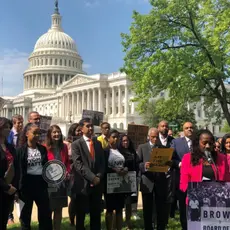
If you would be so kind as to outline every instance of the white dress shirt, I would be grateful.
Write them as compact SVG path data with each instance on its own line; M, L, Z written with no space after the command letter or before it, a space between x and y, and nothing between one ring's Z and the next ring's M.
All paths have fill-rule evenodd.
M185 136L185 138L187 142L189 149L191 149L192 143L191 139L189 139L189 138Z
M160 134L159 137L161 142L163 146L166 146L167 145L168 135L166 138Z
M89 151L90 153L90 141L91 139L87 137L84 135L83 134L83 138L85 141Z

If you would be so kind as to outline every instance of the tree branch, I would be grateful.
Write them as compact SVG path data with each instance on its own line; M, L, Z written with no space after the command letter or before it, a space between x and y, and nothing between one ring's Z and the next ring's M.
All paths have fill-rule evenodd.
M191 43L181 45L175 46L170 46L166 43L163 43L163 45L168 46L160 49L161 50L174 49L178 49L188 47L190 46L195 47L200 47L200 45L199 44Z

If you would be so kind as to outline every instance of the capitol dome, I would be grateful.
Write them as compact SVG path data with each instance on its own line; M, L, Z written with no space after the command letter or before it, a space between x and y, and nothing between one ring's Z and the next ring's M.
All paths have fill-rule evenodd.
M55 90L59 86L65 82L69 80L77 74L86 74L83 70L82 66L83 62L82 58L78 53L76 45L74 40L68 35L63 31L61 24L62 18L59 12L58 5L58 1L56 1L55 10L52 16L52 21L51 28L37 40L32 53L29 58L29 67L24 73L24 91L31 91L36 92Z
M51 30L40 37L36 43L34 48L34 52L38 51L40 49L44 50L45 49L52 49L54 48L71 50L72 51L77 52L76 45L74 41L70 36L65 33L60 31L56 31L51 29Z
M42 49L42 50L47 49L56 49L54 48L62 49L66 49L75 52L77 52L77 50L75 42L70 36L63 32L61 25L61 19L62 19L59 13L58 12L54 12L56 13L52 15L52 25L48 32L44 34L40 37L36 43L34 48L34 52L35 52Z

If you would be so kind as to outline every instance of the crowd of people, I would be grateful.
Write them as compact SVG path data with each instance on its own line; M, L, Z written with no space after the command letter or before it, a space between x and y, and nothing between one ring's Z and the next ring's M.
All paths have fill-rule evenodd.
M41 140L40 117L39 113L33 111L28 114L28 122L24 127L24 118L19 115L12 116L12 120L2 117L0 119L0 229L5 230L9 224L14 222L13 210L15 202L21 200L24 204L19 217L22 230L30 230L32 210L34 201L38 209L39 230L61 230L62 209L68 206L70 224L78 230L85 230L85 215L90 214L90 230L101 230L101 213L105 210L106 230L114 229L121 230L124 225L129 229L133 229L131 218L136 213L139 189L142 194L143 214L143 220L144 226L140 229L151 230L163 230L167 228L169 218L175 218L175 213L178 208L182 230L187 230L187 205L196 206L196 200L188 201L187 190L189 182L200 182L205 180L216 181L230 181L229 171L230 159L230 134L226 134L222 139L216 140L211 132L207 129L194 131L192 122L186 122L183 126L183 135L176 139L169 131L168 121L161 121L157 127L149 129L146 141L135 149L133 142L128 135L111 128L109 122L102 122L101 127L101 135L95 135L93 122L88 118L84 118L70 126L66 139L64 138L60 127L52 124L47 132L46 140ZM137 177L137 192L108 192L107 187L108 174L113 173L120 177L124 177L130 172L135 172ZM65 165L66 173L65 180L57 186L48 184L42 176L44 165L51 160L59 160ZM149 170L151 166L150 158L153 148L173 148L174 150L171 160L165 163L169 168L167 172L153 172ZM126 220L123 224L123 212L125 208ZM204 200L207 204L211 203L211 198ZM196 213L193 218L199 218ZM71 199L68 204L68 195ZM225 196L230 193L226 191Z

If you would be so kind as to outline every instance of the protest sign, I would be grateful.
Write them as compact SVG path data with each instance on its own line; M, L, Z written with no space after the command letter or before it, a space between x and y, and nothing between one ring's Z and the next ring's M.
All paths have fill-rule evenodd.
M47 133L48 130L51 124L52 118L51 116L45 116L41 115L40 118L40 128L41 132L40 141L41 143L45 141Z
M130 171L124 176L120 176L116 173L108 173L107 176L107 192L108 194L113 193L136 193L137 191L137 183L136 172L134 171Z
M144 125L128 124L128 131L127 133L130 138L133 142L135 146L135 149L137 149L140 144L143 144L147 142L147 138L148 132L149 127Z
M230 186L230 182L219 182L208 181L202 182L189 183L188 190L188 230L230 230L230 192L229 194Z
M101 126L100 125L103 121L104 113L102 112L90 110L83 110L82 117L83 118L90 118L93 125L97 126Z
M165 164L172 159L173 148L153 148L151 153L149 163L150 161L151 165L148 171L155 172L167 172L169 168L170 167Z

